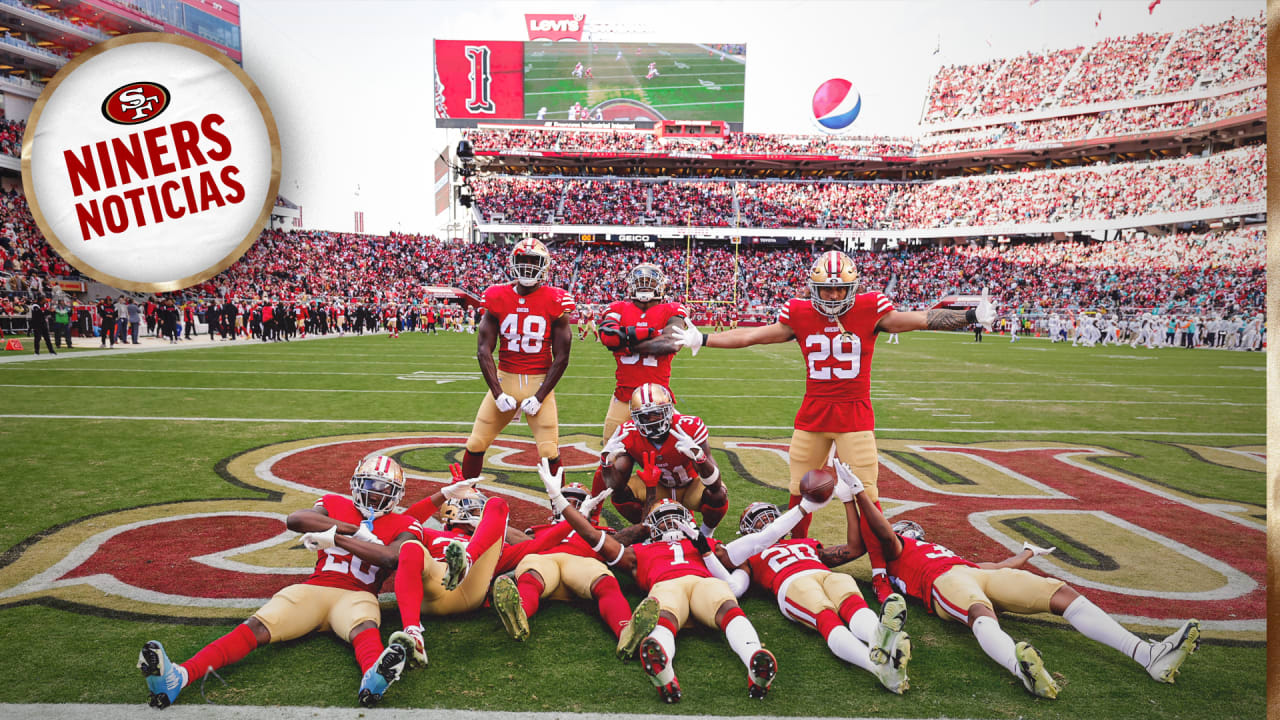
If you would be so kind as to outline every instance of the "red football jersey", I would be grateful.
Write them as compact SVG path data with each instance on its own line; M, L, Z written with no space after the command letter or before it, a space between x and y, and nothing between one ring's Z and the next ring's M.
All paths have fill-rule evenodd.
M369 564L344 549L334 547L319 551L315 570L304 583L323 586L376 593L390 570ZM385 544L389 544L402 533L407 532L420 539L423 531L417 521L409 515L401 513L389 513L375 519L372 530L375 536ZM353 524L360 524L365 519L350 497L327 493L314 506L325 510L331 518Z
M499 369L505 372L521 374L545 374L550 367L552 358L550 337L553 320L574 312L576 307L573 297L563 289L544 285L538 287L528 295L519 295L512 283L492 286L484 292L482 301L485 310L495 315L499 323Z
M615 352L616 370L616 386L614 396L620 401L628 403L635 388L646 383L656 383L668 388L670 383L672 354L658 356ZM673 317L688 317L685 308L678 303L663 303L655 305L643 311L632 301L618 301L611 304L603 316L607 319L616 319L623 327L652 328L661 331Z
M978 567L977 564L957 556L949 549L940 545L902 537L903 553L894 560L887 562L887 571L890 581L898 591L921 600L931 614L933 610L931 599L933 584L937 577L956 566Z
M701 556L690 540L684 539L679 542L647 542L631 546L635 553L636 560L635 579L643 590L647 591L659 582L687 576L702 577L712 577ZM713 549L717 543L713 538L711 541Z
M621 438L625 451L633 460L636 466L634 471L638 471L645 454L656 451L655 465L663 471L659 483L662 487L675 488L684 487L699 479L694 462L677 450L675 438L669 433L662 444L655 446L654 442L642 435L638 430L632 420L628 420L621 426L622 432ZM709 436L708 429L698 416L675 413L672 422L673 427L678 426L698 444L706 442Z
M818 552L822 547L821 543L811 538L782 540L770 546L748 560L753 580L761 586L777 594L783 582L802 571L830 570L818 557Z
M567 554L594 559L599 557L590 545L575 531L569 533L567 537L558 544L534 554ZM534 526L528 529L532 540L537 541L554 532L558 526L554 524ZM608 526L594 525L596 529L610 534L615 531Z
M809 300L791 299L781 310L778 321L792 329L807 366L806 393L795 420L796 429L814 432L856 432L874 429L874 417L870 400L870 378L872 357L877 336L875 329L879 320L894 309L892 302L880 292L857 294L853 307L835 321L815 310Z

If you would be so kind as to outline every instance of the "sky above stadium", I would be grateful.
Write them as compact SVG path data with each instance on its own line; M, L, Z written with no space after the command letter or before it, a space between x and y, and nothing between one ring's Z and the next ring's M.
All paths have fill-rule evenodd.
M364 211L366 232L441 233L434 212L432 158L459 137L434 128L432 39L528 40L523 13L572 13L585 15L588 30L608 25L612 41L747 43L744 129L755 132L813 133L810 99L818 84L832 77L846 77L859 89L864 105L850 132L871 135L914 135L930 78L941 65L972 63L1029 52L1074 47L1106 38L1143 32L1166 32L1263 12L1264 0L1163 0L1149 13L1150 0L904 0L900 2L748 2L727 0L666 2L501 2L281 0L241 0L243 66L263 90L279 126L283 155L282 194L302 206L305 228L351 231L354 211Z

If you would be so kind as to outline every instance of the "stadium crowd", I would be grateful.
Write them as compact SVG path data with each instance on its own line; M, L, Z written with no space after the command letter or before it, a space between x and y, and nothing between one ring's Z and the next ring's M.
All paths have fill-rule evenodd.
M939 123L966 117L979 117L1031 111L1049 106L1065 107L1159 96L1188 91L1198 84L1227 87L1245 80L1264 77L1266 68L1265 29L1262 14L1249 18L1236 18L1175 33L1144 33L1103 39L1090 46L986 61L968 65L948 65L940 68L934 78L922 111L922 124Z
M640 180L539 178L493 176L473 181L479 212L486 222L545 223L552 217L571 224L732 226L736 212L740 227L765 228L839 227L893 229L988 226L1098 220L1145 216L1264 201L1266 147L1257 145L1201 157L948 178L930 183L872 183L780 181Z

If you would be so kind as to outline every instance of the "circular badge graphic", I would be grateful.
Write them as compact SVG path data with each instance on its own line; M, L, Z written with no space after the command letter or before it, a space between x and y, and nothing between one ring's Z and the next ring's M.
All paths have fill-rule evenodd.
M847 131L859 115L862 105L862 99L859 91L849 80L842 78L831 78L821 83L814 92L811 103L811 116L816 125L824 132L832 135Z
M242 69L216 50L196 40L164 33L140 33L117 37L87 49L58 72L33 107L23 141L21 160L24 190L35 221L54 250L81 272L113 287L135 292L164 292L188 287L216 275L244 255L266 225L276 199L281 169L280 145L275 121L259 89Z

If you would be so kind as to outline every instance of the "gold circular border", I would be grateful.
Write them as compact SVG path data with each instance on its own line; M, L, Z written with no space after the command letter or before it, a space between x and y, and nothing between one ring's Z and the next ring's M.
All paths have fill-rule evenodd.
M46 241L69 263L82 273L113 288L132 292L155 293L180 290L214 277L241 258L265 228L275 204L281 176L281 152L278 130L272 113L260 90L244 70L222 53L198 40L169 33L148 32L119 36L95 45L79 54L57 72L35 103L29 116L22 143L21 164L24 192L31 212ZM46 104L63 80L86 61L116 47L144 42L156 42L177 45L196 51L216 61L235 76L257 104L267 129L272 158L268 193L255 224L238 246L212 267L188 277L166 282L137 282L109 275L86 263L61 242L46 220L35 196L31 174L31 152L36 127Z

